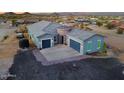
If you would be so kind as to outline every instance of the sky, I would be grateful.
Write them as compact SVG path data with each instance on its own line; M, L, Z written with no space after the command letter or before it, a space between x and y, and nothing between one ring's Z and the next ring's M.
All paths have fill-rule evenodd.
M124 10L124 0L0 0L0 12L123 12Z

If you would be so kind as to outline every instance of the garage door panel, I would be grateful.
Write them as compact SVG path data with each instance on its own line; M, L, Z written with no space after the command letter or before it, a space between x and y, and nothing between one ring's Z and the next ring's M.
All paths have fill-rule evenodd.
M79 52L80 52L80 43L77 42L71 39L70 40L70 47L74 49Z
M51 40L49 39L45 40L42 40L42 48L49 48L51 45Z

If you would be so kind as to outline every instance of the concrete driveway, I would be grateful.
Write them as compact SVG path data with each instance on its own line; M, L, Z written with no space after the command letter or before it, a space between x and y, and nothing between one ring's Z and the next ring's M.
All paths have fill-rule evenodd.
M45 58L49 61L58 60L62 59L69 58L77 56L81 55L80 54L80 53L73 49L65 45L57 45L57 46L50 48L44 49L40 51Z

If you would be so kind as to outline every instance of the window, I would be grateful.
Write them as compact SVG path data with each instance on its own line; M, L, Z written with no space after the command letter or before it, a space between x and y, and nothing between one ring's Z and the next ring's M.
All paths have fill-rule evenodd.
M97 40L97 46L98 44L97 49L99 49L101 48L101 40Z
M57 38L58 37L54 36L54 41L57 42Z
M92 47L92 41L88 41L87 46L87 51L91 51Z

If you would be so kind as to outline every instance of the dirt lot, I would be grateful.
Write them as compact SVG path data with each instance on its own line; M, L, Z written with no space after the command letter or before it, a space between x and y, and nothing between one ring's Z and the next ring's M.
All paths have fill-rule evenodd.
M124 65L117 60L118 59L112 58L91 58L83 60L76 62L72 62L60 64L53 65L47 66L43 66L41 63L41 62L36 61L35 57L34 56L31 51L25 51L27 52L20 53L16 55L14 59L14 63L10 69L11 70L9 70L11 74L16 75L16 77L14 78L9 78L7 79L25 80L33 80L31 79L37 80L35 79L42 80L124 80L123 69L124 71Z
M0 42L0 73L2 73L2 74L7 72L7 71L11 66L13 62L14 55L17 53L18 45L18 41L15 36L15 33L13 32L11 33L9 33L9 37L5 40Z
M114 51L118 52L118 54L117 58L119 58L123 64L124 62L124 34L120 35L116 33L116 29L110 30L106 29L108 28L102 27L100 27L93 25L88 26L94 30L92 31L96 31L95 32L106 36L105 41L106 43L112 47Z

